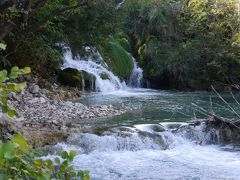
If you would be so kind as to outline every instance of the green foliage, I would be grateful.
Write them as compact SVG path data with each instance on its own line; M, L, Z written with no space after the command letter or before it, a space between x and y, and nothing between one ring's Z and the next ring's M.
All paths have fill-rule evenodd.
M52 77L57 71L61 58L62 58L59 44L68 44L71 48L74 55L78 54L82 55L83 51L83 45L87 44L95 47L104 45L104 41L110 34L115 33L118 22L116 18L117 13L115 7L117 3L113 0L104 1L90 0L48 0L43 2L37 1L23 0L25 1L15 1L7 7L6 3L0 4L0 19L4 22L10 22L14 24L13 27L10 25L13 29L8 28L7 23L2 28L0 25L0 40L3 33L9 30L9 33L2 39L7 41L8 47L1 58L0 55L0 66L7 66L11 64L19 66L25 65L29 66L38 73L44 76L48 75L46 78Z
M56 157L54 162L49 159L45 160L41 159L37 159L34 154L30 151L30 147L28 146L26 141L23 136L19 134L15 134L11 140L5 143L0 143L0 177L3 179L33 179L44 180L59 179L64 179L68 180L76 178L77 179L88 180L90 179L89 172L85 171L81 171L75 172L72 166L68 165L75 159L73 158L77 155L75 151L71 151L68 153L64 151L61 155L63 161L61 162L60 158Z
M121 8L116 9L116 0L105 0L101 1L93 0L67 0L48 0L41 4L40 8L36 9L38 1L31 1L30 7L26 5L30 0L12 1L13 5L0 5L1 15L0 38L9 44L7 48L0 43L0 65L5 66L12 64L30 66L41 74L51 74L50 78L55 73L61 58L61 51L56 44L63 43L70 46L74 55L84 55L84 46L96 47L105 57L107 62L112 70L123 79L127 79L132 65L127 54L131 52L140 62L140 66L144 68L144 78L154 83L159 88L192 89L206 89L212 85L217 84L222 88L227 84L240 84L240 22L237 0L132 0L125 1Z
M0 50L5 50L6 48L6 44L0 43Z
M15 44L21 44L13 55L11 55L11 60L18 66L22 66L22 64L25 64L31 67L34 72L44 75L44 74L48 74L50 75L59 68L59 65L61 57L61 53L60 48L57 47L50 38L47 37L47 35L30 35L32 36L28 36L28 38L24 37L19 37L15 40L14 41Z
M217 1L213 0L182 0L178 1L150 0L148 1L142 0L127 1L124 8L125 14L125 31L129 36L136 55L140 61L140 65L144 68L144 76L158 87L180 89L207 89L212 85L217 85L222 89L228 84L239 84L240 77L239 36L240 28L238 11L237 6L238 1L232 0L221 0Z
M87 44L96 47L104 47L104 43L108 36L115 33L117 29L119 22L117 18L117 12L115 8L115 2L116 1L112 0L102 1L89 1L88 9L83 9L77 13L72 14L66 19L62 23L64 29L63 33L65 36L65 40L70 46L74 55L78 54L83 55L83 45Z
M14 109L10 108L7 104L7 101L9 93L14 92L19 92L26 87L26 82L20 83L16 83L14 82L19 76L27 74L31 72L31 69L28 67L22 68L24 69L20 69L16 66L11 68L11 72L9 73L5 70L0 71L0 96L1 100L0 104L2 112L3 113L7 113L10 117L14 117L12 116L17 115L17 113Z

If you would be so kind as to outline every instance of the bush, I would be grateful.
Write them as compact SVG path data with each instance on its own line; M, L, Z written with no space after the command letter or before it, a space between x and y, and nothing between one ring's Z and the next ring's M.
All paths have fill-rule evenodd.
M49 159L45 160L35 158L34 152L31 152L29 147L25 139L19 134L15 134L11 140L5 143L0 143L0 179L34 179L41 180L62 179L69 180L74 178L86 180L90 180L89 172L85 171L81 171L75 172L73 167L68 165L75 159L73 158L77 155L75 151L70 151L68 154L65 150L61 155L62 161L58 157L53 161Z
M75 151L71 151L68 153L64 151L61 155L62 161L57 157L54 161L47 159L48 160L39 159L35 158L35 154L31 151L24 137L19 134L15 134L11 140L5 143L0 143L0 179L34 179L41 180L60 179L64 179L69 180L74 178L86 180L90 179L89 173L86 171L81 171L75 172L73 167L68 165L75 159L73 158L77 155ZM10 92L19 92L26 87L26 82L20 83L15 82L18 77L22 75L30 73L31 69L28 67L21 69L17 67L13 67L9 73L5 70L0 71L0 106L2 110L2 113L7 113L11 117L15 116L17 113L14 109L10 108L7 103L8 96ZM4 44L0 44L0 50L5 48Z
M10 92L19 92L26 87L26 82L20 83L15 83L14 80L16 80L19 76L30 73L31 69L28 67L22 68L24 69L20 69L16 66L12 68L10 73L8 74L7 70L4 70L0 71L0 97L1 99L0 106L2 110L2 113L8 113L9 116L12 117L17 114L15 110L7 106L7 99Z

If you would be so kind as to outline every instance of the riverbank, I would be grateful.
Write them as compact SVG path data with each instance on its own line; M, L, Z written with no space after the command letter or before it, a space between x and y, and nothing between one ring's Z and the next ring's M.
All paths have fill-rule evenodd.
M69 136L70 134L82 131L82 127L76 123L82 120L94 119L119 115L124 113L127 111L116 108L111 105L95 106L87 106L75 101L83 94L76 88L66 87L53 84L49 89L41 88L36 83L29 83L28 87L19 94L11 93L9 96L8 104L19 112L19 117L11 119L3 114L0 126L1 139L9 139L15 133L19 133L23 134L29 143L31 145L35 147L41 146L49 144L54 144Z

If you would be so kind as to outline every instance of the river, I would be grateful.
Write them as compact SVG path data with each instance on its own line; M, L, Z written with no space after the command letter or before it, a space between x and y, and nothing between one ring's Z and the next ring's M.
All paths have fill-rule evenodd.
M187 179L191 180L204 179L239 179L240 175L240 148L236 145L221 145L213 142L211 137L201 132L201 128L179 133L171 133L174 129L180 126L185 126L185 122L195 119L199 119L206 118L206 115L199 112L191 105L194 103L221 116L234 117L227 107L216 95L208 93L186 93L149 90L147 89L130 89L126 90L109 93L93 93L87 94L79 101L85 104L106 104L128 109L127 113L119 116L92 121L84 122L89 127L89 132L72 135L65 143L60 143L55 147L60 147L64 150L76 150L78 154L72 165L77 169L90 170L91 179L96 180L134 180L147 179L151 180L166 179ZM238 111L239 107L229 94L223 94L223 97ZM238 95L235 99L239 99Z

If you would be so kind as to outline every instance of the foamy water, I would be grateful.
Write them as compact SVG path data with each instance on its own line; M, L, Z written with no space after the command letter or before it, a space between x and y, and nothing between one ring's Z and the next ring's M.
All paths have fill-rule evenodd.
M152 124L145 125L141 124L130 127L115 128L105 132L101 135L90 134L88 133L75 135L69 138L66 144L59 144L57 145L68 151L74 148L79 154L75 159L72 165L77 169L86 169L91 171L91 179L100 180L109 180L114 179L118 180L151 179L207 179L239 179L240 173L239 169L240 165L240 153L237 151L232 152L224 151L217 145L207 145L201 146L192 141L187 139L182 136L172 134L167 128L163 132L154 131L154 126L160 126ZM55 156L50 156L48 157L52 158Z

